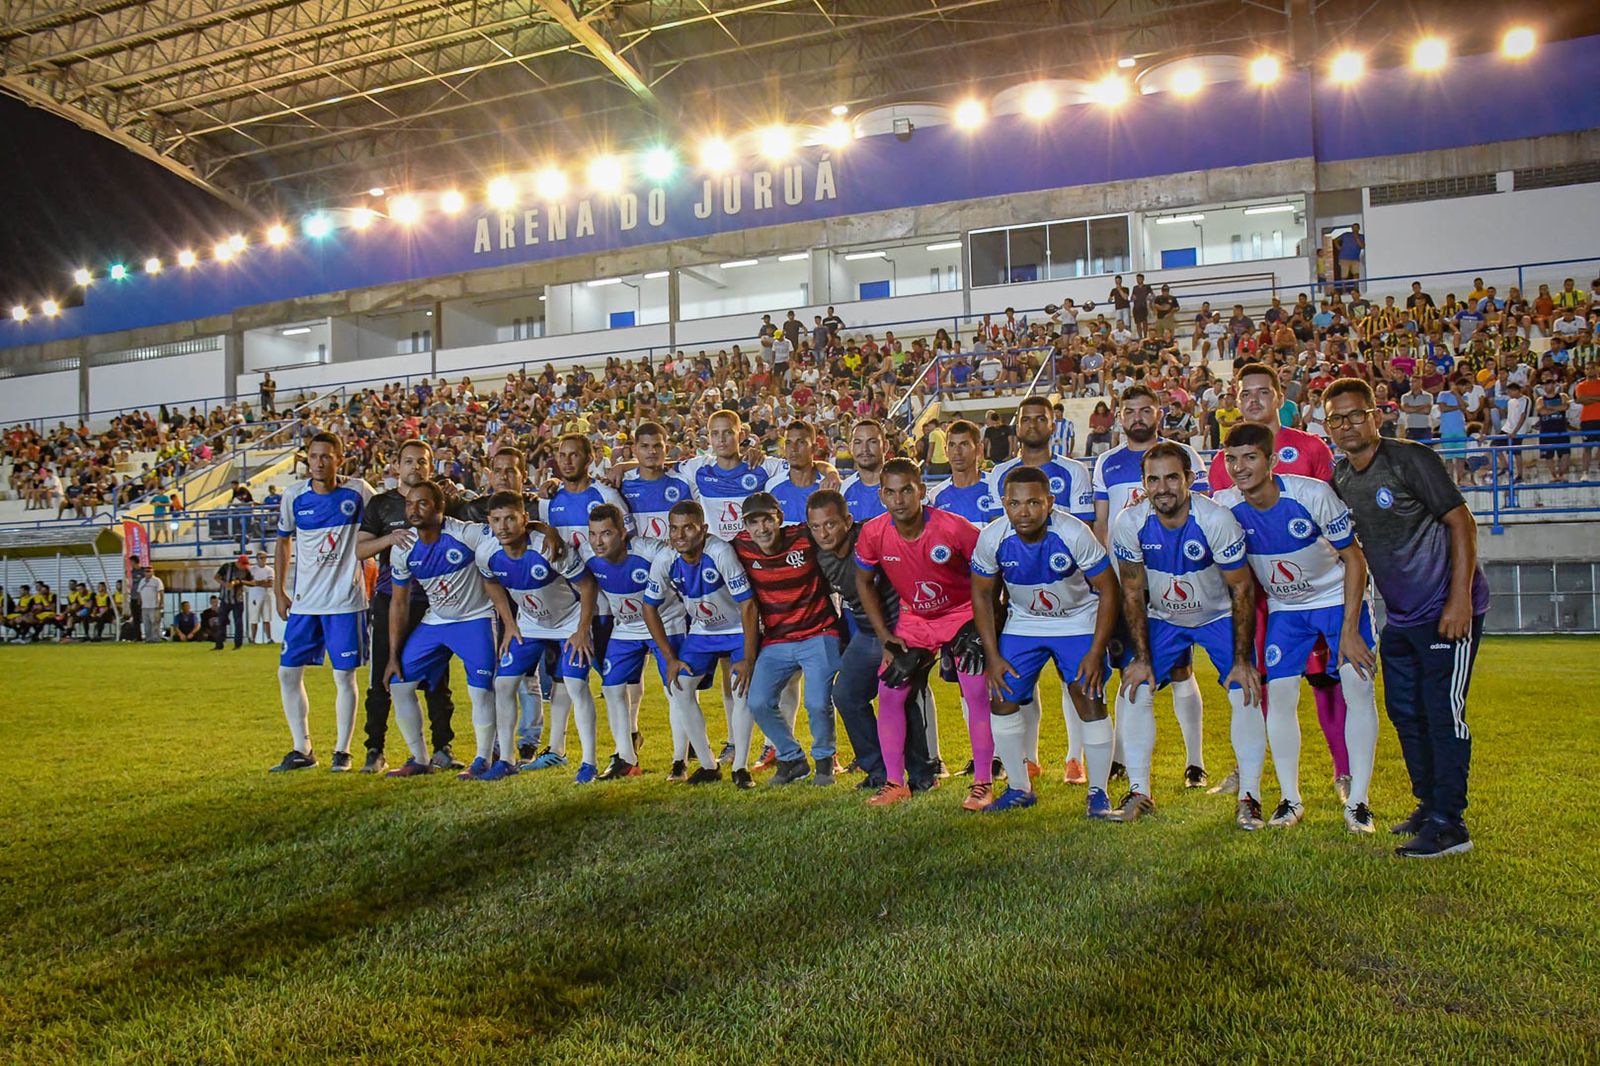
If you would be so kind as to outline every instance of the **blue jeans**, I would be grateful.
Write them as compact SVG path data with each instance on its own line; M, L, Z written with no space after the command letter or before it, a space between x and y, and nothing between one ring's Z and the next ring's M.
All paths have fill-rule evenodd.
M765 645L760 648L752 674L749 703L752 715L776 750L778 760L793 761L802 758L802 749L778 709L780 694L797 671L804 680L804 699L812 734L811 756L817 760L831 759L835 751L835 731L832 706L834 680L842 661L839 638L832 635L820 635L803 640Z
M871 629L855 629L843 653L840 668L833 689L833 701L850 740L860 769L872 782L881 783L885 780L885 770L878 737L874 703L877 696L882 656L882 646Z

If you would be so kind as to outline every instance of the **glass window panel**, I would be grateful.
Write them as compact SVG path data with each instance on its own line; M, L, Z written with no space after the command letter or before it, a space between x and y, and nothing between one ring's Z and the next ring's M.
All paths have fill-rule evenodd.
M1089 273L1089 249L1088 224L1084 221L1052 223L1047 228L1049 259L1049 276L1052 280L1081 277Z
M1002 230L972 233L969 238L971 262L971 279L974 287L999 285L1007 283L1007 233Z
M1013 283L1043 280L1047 274L1045 226L1031 226L1013 229L1009 233L1009 255L1008 280Z
M1121 216L1092 219L1088 223L1091 263L1091 273L1102 274L1113 274L1131 269L1129 224L1129 216Z

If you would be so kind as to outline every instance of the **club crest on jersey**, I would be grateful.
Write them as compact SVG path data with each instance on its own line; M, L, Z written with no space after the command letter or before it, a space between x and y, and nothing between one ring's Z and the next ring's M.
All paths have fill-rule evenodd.
M952 552L949 546L942 544L936 544L930 549L929 556L930 560L937 564L943 564L949 561L952 555Z
M785 560L786 564L792 567L799 567L803 565L806 558L804 552L799 550L795 550L787 553Z
M1282 463L1291 463L1297 460L1299 456L1298 449L1291 445L1280 448L1277 454L1277 460Z
M979 497L977 501L977 506L980 512L995 510L999 508L994 497L988 494L984 494Z
M1314 527L1309 520L1302 518L1294 518L1287 524L1290 535L1298 539L1306 539L1312 536Z
M719 583L720 576L718 570L713 567L707 567L701 570L701 580L708 585L715 585Z
M1379 507L1386 510L1392 508L1394 501L1394 497L1392 491L1387 487L1380 487L1375 494L1375 501Z
M1205 554L1205 548L1200 542L1192 540L1184 542L1183 551L1184 556L1190 560L1198 562L1204 558Z
M681 497L681 491L676 485L669 485L663 488L663 498L670 503L675 503L679 501Z
M748 490L753 490L759 485L759 478L753 473L747 473L740 477L740 483L742 487Z
M464 556L463 552L456 548L448 548L445 554L445 557L448 563L453 566L459 566L464 560Z
M500 666L509 668L512 664L512 656L510 652L507 652L500 658L499 663Z
M351 499L345 499L340 502L340 510L347 517L352 516L356 513L357 507L356 501Z
M586 513L592 513L595 508L599 506L604 501L597 499L591 499L588 503L586 509Z
M1066 490L1066 483L1064 479L1060 477L1050 477L1049 482L1050 491L1054 495L1058 495Z
M1064 552L1057 552L1050 555L1048 562L1051 570L1057 573L1064 573L1070 570L1072 563L1070 556Z
M1266 646L1265 652L1265 663L1269 668L1275 666L1281 661L1282 651L1278 645L1274 644Z
M602 672L606 674L610 674L612 670L612 661L608 656L602 660Z
M541 581L548 577L549 571L547 567L539 563L535 563L530 566L530 573L533 578Z
M636 568L631 572L630 577L631 581L636 584L644 584L648 581L649 575L648 570L644 568Z

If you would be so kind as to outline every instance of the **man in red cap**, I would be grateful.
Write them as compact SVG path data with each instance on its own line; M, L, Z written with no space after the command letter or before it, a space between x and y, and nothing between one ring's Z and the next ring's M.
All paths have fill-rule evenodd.
M227 622L230 618L233 626L234 649L238 650L243 644L245 629L245 605L246 589L251 585L251 561L248 555L240 554L237 558L221 565L215 575L219 588L219 617L214 633L214 650L222 650L225 642Z

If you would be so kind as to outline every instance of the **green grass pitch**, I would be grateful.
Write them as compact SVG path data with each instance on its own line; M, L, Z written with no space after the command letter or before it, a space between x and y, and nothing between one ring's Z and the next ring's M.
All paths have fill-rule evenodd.
M0 648L3 830L0 1061L250 1063L267 1061L689 1063L1346 1062L1595 1061L1600 1058L1600 846L1600 701L1593 686L1596 639L1487 640L1472 688L1474 854L1430 863L1393 859L1394 838L1352 839L1343 831L1308 691L1302 701L1307 821L1288 833L1234 831L1231 799L1181 791L1182 749L1166 696L1157 705L1156 816L1131 827L1085 822L1082 789L1060 784L1061 717L1046 714L1040 806L1003 817L964 814L959 781L891 811L869 810L850 785L755 790L669 785L664 699L646 686L644 779L577 788L566 769L483 785L441 776L401 782L326 773L333 718L327 671L307 672L322 769L282 777L264 772L287 748L270 650L124 646ZM1392 729L1384 723L1373 802L1382 829L1412 806ZM1226 704L1204 671L1207 759L1216 778L1230 767ZM958 765L968 753L953 687L938 690L946 758ZM470 712L458 687L458 748L470 750Z

